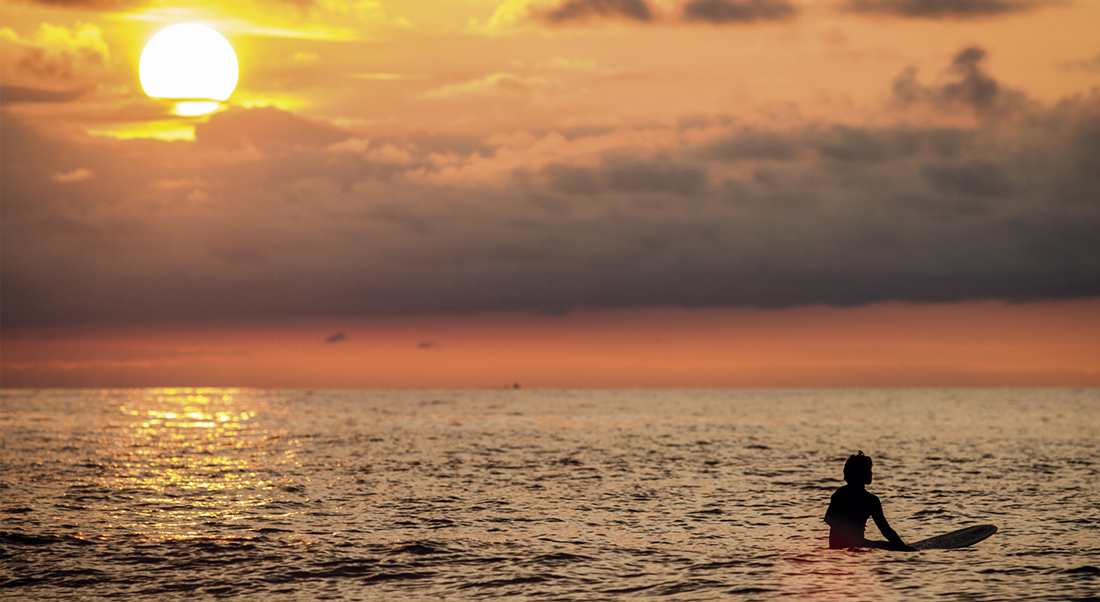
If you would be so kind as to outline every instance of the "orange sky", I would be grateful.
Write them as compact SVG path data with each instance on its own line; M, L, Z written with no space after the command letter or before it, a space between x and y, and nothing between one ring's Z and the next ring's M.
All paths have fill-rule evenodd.
M275 387L396 388L499 387L518 383L525 387L1057 386L1095 386L1100 379L1100 299L1010 305L998 302L911 305L892 303L853 308L806 307L782 310L724 309L696 310L668 309L584 311L565 316L501 314L311 321L184 327L95 327L16 330L7 334L1 376L7 386L154 386L169 383Z
M1100 385L1100 178L1100 3L1088 1L998 0L501 0L164 2L140 0L9 1L0 6L0 386L188 385L350 387L617 386ZM226 36L241 62L239 87L215 114L186 118L172 115L173 102L145 97L137 78L137 58L153 33L181 21L204 23Z

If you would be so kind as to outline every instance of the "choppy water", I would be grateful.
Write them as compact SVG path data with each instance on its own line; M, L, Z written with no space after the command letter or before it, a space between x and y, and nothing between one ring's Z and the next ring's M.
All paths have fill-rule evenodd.
M29 600L147 597L151 599L406 600L527 599L570 600L902 600L1097 600L1100 588L1100 390L726 390L369 392L151 389L114 391L4 390L0 417L0 597ZM977 523L996 523L999 533L970 549L910 553L828 550L822 516L846 456L859 448L875 458L876 479L870 489L883 499L887 516L904 539L914 540Z

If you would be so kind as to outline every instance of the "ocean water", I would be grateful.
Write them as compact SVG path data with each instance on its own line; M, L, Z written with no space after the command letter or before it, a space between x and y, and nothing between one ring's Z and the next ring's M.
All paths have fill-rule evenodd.
M0 410L0 598L16 600L704 600L1097 600L1100 595L1100 389L709 390L273 391L242 389L143 389L139 390L2 390ZM875 482L868 488L882 499L887 517L902 537L912 541L975 524L994 523L1000 532L970 548L909 553L826 549L825 509L847 456L860 449L875 459Z

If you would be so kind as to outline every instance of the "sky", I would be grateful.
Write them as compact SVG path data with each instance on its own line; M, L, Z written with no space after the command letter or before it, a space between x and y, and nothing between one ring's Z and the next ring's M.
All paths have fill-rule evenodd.
M1100 80L1100 2L1079 0L267 0L172 2L139 0L7 0L0 10L0 386L500 387L1069 386L1100 386ZM241 75L236 90L214 114L180 118L169 101L146 97L137 76L145 42L165 26L201 23L221 33L236 50Z

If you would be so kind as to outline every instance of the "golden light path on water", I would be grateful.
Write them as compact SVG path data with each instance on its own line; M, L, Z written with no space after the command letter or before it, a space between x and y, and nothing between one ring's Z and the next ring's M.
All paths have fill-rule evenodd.
M103 478L102 486L119 491L142 492L135 506L148 509L114 514L119 526L156 538L190 538L207 536L204 523L224 523L242 519L246 509L250 519L284 517L287 513L256 514L253 510L273 501L268 493L279 485L270 467L256 466L255 459L257 453L264 457L275 455L274 464L293 463L294 450L277 451L265 449L268 443L281 439L278 434L257 427L253 420L268 407L266 399L255 391L205 388L145 389L118 407L119 412L132 419L103 451L110 454L110 475Z

